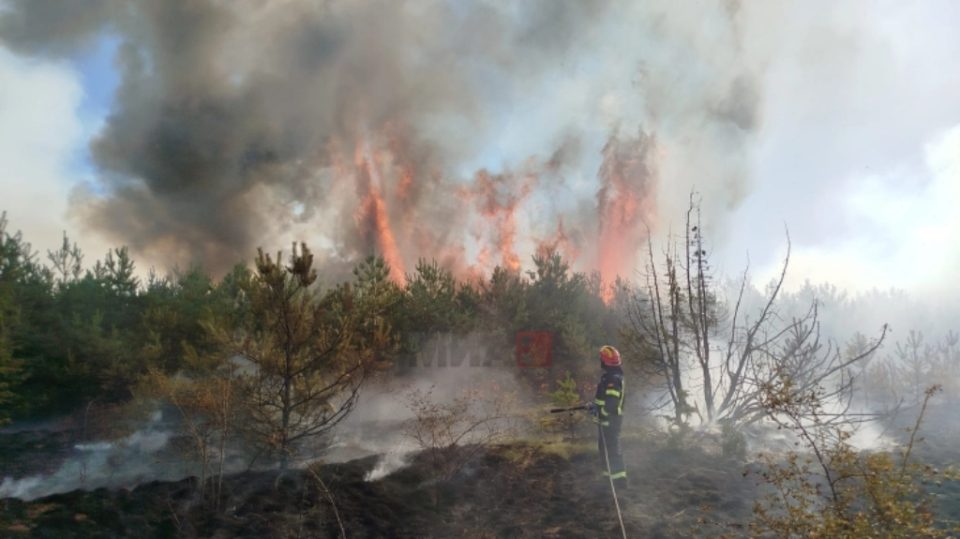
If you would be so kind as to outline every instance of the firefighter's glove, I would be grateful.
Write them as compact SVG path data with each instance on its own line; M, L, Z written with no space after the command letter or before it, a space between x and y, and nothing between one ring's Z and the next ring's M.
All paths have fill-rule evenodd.
M597 404L595 403L589 403L587 407L587 412L590 416L597 417L599 416L599 408Z

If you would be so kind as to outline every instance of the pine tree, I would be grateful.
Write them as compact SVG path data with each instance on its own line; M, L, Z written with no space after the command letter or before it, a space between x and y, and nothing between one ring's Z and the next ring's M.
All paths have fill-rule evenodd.
M557 389L549 394L552 406L559 408L567 408L575 406L581 403L581 397L577 388L577 383L570 371L566 371L564 378L557 380L556 383ZM580 413L564 413L552 418L553 427L558 427L566 432L571 438L575 436L577 427L584 421L584 415Z
M248 302L248 312L236 328L214 330L233 352L251 362L254 368L239 377L244 408L249 415L246 426L255 439L279 456L282 471L301 444L326 432L347 416L354 406L368 366L375 355L375 332L384 326L378 322L376 300L384 283L373 275L361 280L357 290L347 285L322 293L314 286L318 276L313 267L313 254L302 243L299 248L295 245L288 265L284 264L282 252L274 258L260 250L256 259L256 272L249 281L241 284Z
M22 377L22 369L21 362L15 360L12 339L13 327L17 321L17 315L13 301L13 289L21 273L25 249L19 235L8 235L6 228L7 222L5 212L0 217L0 425L9 421L12 414L11 409L17 400L16 389Z

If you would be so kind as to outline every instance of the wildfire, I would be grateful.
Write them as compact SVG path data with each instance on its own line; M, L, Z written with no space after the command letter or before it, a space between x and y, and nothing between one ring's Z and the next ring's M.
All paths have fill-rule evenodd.
M382 179L378 163L365 143L357 146L355 157L355 163L358 173L357 186L366 192L359 209L358 221L362 223L372 223L377 244L384 259L390 266L390 277L399 284L405 284L405 277L404 264L391 226L386 204L381 193Z
M500 264L509 271L520 272L520 258L516 251L516 211L530 193L536 182L536 176L527 173L521 177L519 188L514 192L510 191L514 186L514 177L508 174L493 175L486 170L479 170L475 177L473 194L479 197L477 203L480 214L484 220L484 227L496 230L495 247L500 255Z
M571 239L565 229L562 215L558 220L557 228L555 232L549 237L540 241L537 247L537 255L544 256L551 252L557 252L568 262L572 264L576 262L580 254L580 249Z
M354 146L353 161L334 154L330 163L338 180L352 182L358 198L354 218L361 241L357 252L375 250L390 264L390 278L401 285L405 283L405 269L419 259L436 260L460 279L473 281L481 279L497 265L513 272L520 272L531 247L540 255L556 251L577 271L598 271L602 280L602 300L611 302L615 277L631 272L653 216L655 171L651 159L654 154L652 137L644 136L622 139L612 135L603 149L596 196L596 220L588 215L535 215L531 222L556 222L555 230L545 235L532 231L520 217L530 210L529 197L541 184L541 175L556 174L554 170L531 159L517 172L494 173L482 168L467 182L452 183L430 159L418 153L397 126L387 126L377 135L362 138ZM477 243L472 261L468 256L465 241L468 237ZM337 154L341 146L332 145L331 152Z
M597 194L597 205L600 230L598 259L602 285L602 299L608 303L613 299L613 284L622 271L631 269L635 262L635 254L646 235L645 220L653 215L653 184L654 173L650 159L654 142L653 138L641 133L637 139L620 140L616 135L610 138L603 150L603 160L599 174L601 186Z

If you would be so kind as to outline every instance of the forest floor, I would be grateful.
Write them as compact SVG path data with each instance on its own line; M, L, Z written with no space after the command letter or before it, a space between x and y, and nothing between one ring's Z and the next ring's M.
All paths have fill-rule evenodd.
M448 480L437 480L428 454L414 454L403 467L375 481L366 478L382 462L379 456L314 466L330 495L308 470L292 470L277 481L277 472L253 471L225 476L219 505L198 496L195 479L149 482L132 489L77 490L26 501L13 498L0 499L0 537L87 538L213 537L288 538L341 537L334 503L346 537L621 537L621 533L608 481L600 476L600 463L593 439L518 441L479 448L475 456ZM763 487L757 466L740 457L723 456L720 437L692 433L683 438L653 430L626 433L622 443L630 477L630 489L618 493L628 538L747 536L753 505ZM952 405L931 409L915 456L942 468L960 462L960 428ZM71 444L68 434L45 437L35 432L6 433L0 443L0 459L6 472L36 473L40 455L54 455ZM960 485L953 483L934 488L941 515L948 521L960 521ZM903 439L905 420L889 427L885 434ZM33 447L33 459L22 447ZM42 469L56 469L55 460Z
M412 457L409 465L376 481L364 480L377 461L377 456L316 468L335 502L347 537L619 537L621 533L608 481L601 476L594 442L584 441L532 445L521 442L485 447L450 480L435 481L429 459L423 454ZM0 500L0 537L79 537L340 537L340 532L330 499L310 472L295 469L277 482L275 472L250 472L226 476L219 510L198 498L195 479L146 483L134 489L77 491L26 501L11 498ZM681 449L648 437L625 437L623 448L631 479L630 489L618 493L627 534L631 537L682 537L738 533L738 526L749 519L757 478L745 472L745 464L694 445Z

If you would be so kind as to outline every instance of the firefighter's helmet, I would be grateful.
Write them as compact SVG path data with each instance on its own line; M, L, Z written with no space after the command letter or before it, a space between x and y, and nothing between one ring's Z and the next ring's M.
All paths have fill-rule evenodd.
M600 360L604 366L613 367L621 366L621 357L617 349L609 345L605 345L600 348Z

